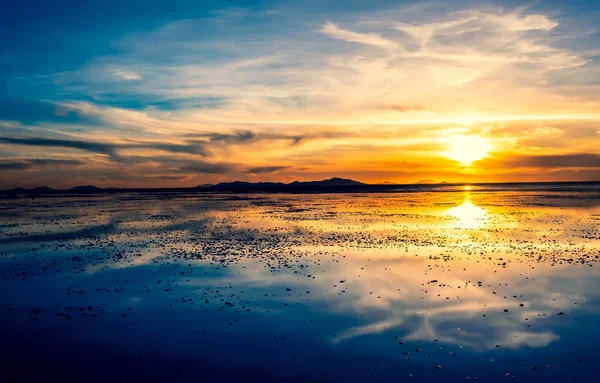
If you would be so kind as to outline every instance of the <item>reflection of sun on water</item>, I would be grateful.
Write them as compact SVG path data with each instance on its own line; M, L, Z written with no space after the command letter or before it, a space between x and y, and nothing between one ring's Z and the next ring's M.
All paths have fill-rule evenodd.
M455 218L455 223L459 226L466 228L476 228L482 225L487 219L487 210L475 205L470 201L470 197L468 195L467 198L461 205L451 208L447 211L447 215Z

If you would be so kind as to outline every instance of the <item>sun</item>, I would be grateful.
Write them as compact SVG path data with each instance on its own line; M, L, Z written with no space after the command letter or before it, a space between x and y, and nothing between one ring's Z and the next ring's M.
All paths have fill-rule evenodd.
M474 162L479 160L485 158L492 149L492 145L488 139L477 136L468 136L460 135L450 137L448 144L449 144L448 149L444 154L447 158L460 162L463 166L469 166Z

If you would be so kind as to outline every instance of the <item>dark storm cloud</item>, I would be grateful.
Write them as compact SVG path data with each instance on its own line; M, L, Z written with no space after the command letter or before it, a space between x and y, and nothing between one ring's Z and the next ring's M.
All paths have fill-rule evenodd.
M251 174L261 174L270 173L289 168L289 166L259 166L261 167L256 167L250 168L246 170L246 173Z
M26 170L34 167L51 166L70 166L81 165L85 164L85 162L77 160L47 159L22 159L18 160L0 160L0 170Z

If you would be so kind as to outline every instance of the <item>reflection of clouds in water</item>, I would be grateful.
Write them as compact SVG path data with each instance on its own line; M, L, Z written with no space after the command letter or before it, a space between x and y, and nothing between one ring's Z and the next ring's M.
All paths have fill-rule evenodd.
M526 346L535 348L544 347L553 342L559 339L559 337L553 333L549 331L543 331L545 332L534 333L528 332L511 332L506 334L505 338L500 341L500 342L507 347L516 348L522 346Z
M388 301L388 318L395 318L390 321L383 321L374 326L370 325L348 330L344 333L347 338L354 336L367 334L370 328L376 332L381 331L381 324L387 325L389 329L406 327L407 331L404 340L434 340L461 345L468 345L479 348L491 348L498 344L504 347L519 347L525 345L531 347L541 347L559 338L547 329L530 329L527 325L538 328L546 325L540 321L545 315L552 316L557 314L558 309L568 310L576 302L584 302L587 297L577 293L560 291L565 281L553 282L553 271L560 273L564 279L565 270L553 270L548 266L542 266L527 280L488 273L484 286L488 285L497 286L490 289L471 285L460 292L452 289L453 293L441 293L449 296L449 300L442 300L435 294L438 290L424 294L416 287L400 301L393 299ZM586 291L588 296L597 296L592 281L584 278L594 273L582 273L576 271L570 273L568 283L572 291ZM463 278L473 281L482 276L485 271L471 266L472 271ZM404 283L414 272L405 272L402 277ZM380 289L378 293L383 300L388 296L385 291ZM517 291L524 297L527 301L511 296ZM402 286L418 286L418 279L414 278L415 284L406 283ZM436 276L441 282L452 284L440 276ZM530 305L530 309L521 308L519 304ZM359 305L366 300L351 300ZM498 294L493 294L491 290L495 290ZM504 309L510 310L505 314ZM364 310L364 306L357 309ZM508 286L502 286L507 282Z
M238 285L250 288L284 288L288 286L313 290L314 303L327 305L329 309L345 315L351 314L370 323L342 330L331 339L335 344L360 336L371 335L393 330L402 332L404 341L437 341L481 349L494 348L497 344L507 348L530 347L543 347L559 338L541 322L545 315L556 315L556 310L568 308L574 301L583 302L587 299L580 291L595 291L580 285L586 281L577 281L578 276L541 264L534 269L524 263L511 267L519 272L492 273L492 263L477 263L459 258L451 260L446 269L433 270L426 265L432 263L425 250L439 253L448 250L429 244L425 246L409 246L410 252L385 249L363 252L350 252L344 249L345 258L339 262L323 261L320 274L315 272L315 279L294 275L283 269L276 274L261 266L265 261L242 257L236 261L236 272L217 279L193 278L187 285ZM461 204L441 211L441 214L451 217L454 223L442 234L452 238L461 238L460 229L477 229L484 225L502 225L509 219L501 214L475 205L468 193ZM265 211L244 206L244 219L235 222L235 229L228 234L230 238L243 236L249 228L256 231L254 237L265 236L266 232L277 229L278 236L287 235L299 240L294 247L298 249L301 243L303 221L283 221L275 219L260 223ZM503 250L514 236L509 233L495 233L493 237L479 238L472 246L488 246ZM411 216L403 230L418 237L424 235L418 230L436 220ZM160 249L151 249L149 253L135 259L132 264L139 265L149 263L161 255ZM322 224L310 219L309 224L325 233L336 233L339 229L336 222ZM209 213L223 222L232 223L231 211L218 211ZM298 297L270 297L274 301L307 303ZM558 273L569 281L559 285L550 283L552 273ZM304 247L304 258L309 259L324 249ZM380 223L369 224L363 228L374 230L386 230ZM193 245L182 242L172 244L177 248L190 248L193 252ZM360 230L350 224L343 227L345 231L356 233ZM348 219L338 212L338 220ZM214 230L213 225L206 225L206 230ZM565 286L571 286L568 291L562 291ZM483 281L482 286L477 286L477 281ZM177 228L184 228L186 224L182 223ZM250 243L247 252L253 251ZM509 218L514 222L519 216ZM435 283L426 283L432 280L440 281Z
M569 314L575 301L581 304L598 299L594 270L585 266L552 267L549 261L534 262L547 248L563 257L583 249L588 253L599 248L571 229L593 227L594 222L581 215L581 208L524 207L508 199L490 203L473 191L466 194L394 195L360 199L336 196L325 204L311 196L275 197L252 202L222 201L194 203L173 201L161 202L144 216L137 205L119 205L109 214L96 216L95 223L63 235L71 246L84 245L92 251L107 251L88 246L89 238L101 238L100 242L123 254L119 258L99 257L85 268L88 273L97 273L107 268L122 269L147 265L183 262L208 269L225 259L229 267L224 275L209 276L193 275L177 276L179 285L193 287L229 285L258 290L285 291L285 287L293 287L293 294L260 294L256 299L313 306L317 309L356 318L358 325L341 329L331 340L337 344L356 337L395 331L406 341L438 341L480 349L494 348L496 344L509 348L545 346L558 339L552 328L553 318L559 310ZM29 246L28 241L48 242L53 236L39 233L7 240L5 246ZM311 290L310 299L295 292ZM284 310L269 308L270 312L285 315ZM192 258L176 258L183 254ZM288 263L296 268L281 266Z
M349 253L343 263L327 264L324 272L313 279L283 273L274 275L250 266L237 275L231 275L217 284L226 283L284 288L291 285L295 289L307 289L315 293L316 305L325 305L334 312L354 316L369 323L338 331L330 340L335 344L361 336L374 335L396 330L403 341L436 341L479 349L491 349L499 345L504 348L543 347L560 338L548 326L559 310L568 312L575 302L581 303L599 296L593 289L592 272L552 268L548 265L537 266L528 279L519 278L520 271L505 275L486 272L486 266L457 261L455 267L468 266L468 271L452 279L440 272L430 272L426 278L439 281L434 283L423 283L427 260L398 254L396 258L387 256L384 260L378 259L378 253ZM366 264L375 269L370 273L360 269ZM293 302L297 297L280 297L283 302ZM563 292L564 278L568 279L569 291ZM400 274L385 270L401 269ZM563 280L555 279L554 273L559 274ZM485 283L477 287L478 278Z

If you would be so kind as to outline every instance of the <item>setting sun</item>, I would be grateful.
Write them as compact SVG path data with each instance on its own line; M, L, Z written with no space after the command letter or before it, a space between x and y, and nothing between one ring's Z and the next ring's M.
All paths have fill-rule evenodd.
M489 140L478 136L454 136L449 139L448 150L443 154L448 158L459 162L465 166L469 166L475 161L485 158L491 150L492 146Z

